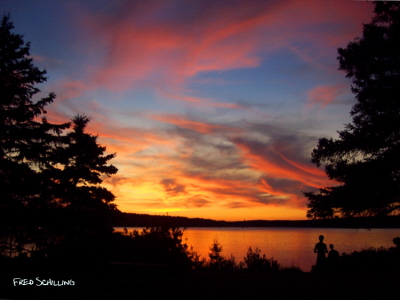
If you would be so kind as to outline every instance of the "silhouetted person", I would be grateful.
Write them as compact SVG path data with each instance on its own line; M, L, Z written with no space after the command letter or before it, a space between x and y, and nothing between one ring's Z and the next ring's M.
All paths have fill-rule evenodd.
M393 248L393 252L396 257L396 258L399 263L399 267L400 265L400 237L397 237L393 239L393 243L397 246Z
M334 245L332 244L329 245L330 250L328 254L328 259L332 260L333 261L337 261L339 256L339 252L338 251L334 249Z
M325 243L323 243L324 237L325 236L321 235L319 237L320 242L316 244L314 249L314 253L317 253L317 257L316 266L317 269L321 269L325 266L326 260L326 253L328 253L327 247Z
M338 251L334 249L334 245L332 244L329 245L330 250L328 254L328 264L329 268L331 271L335 271L336 269L339 257L339 253Z

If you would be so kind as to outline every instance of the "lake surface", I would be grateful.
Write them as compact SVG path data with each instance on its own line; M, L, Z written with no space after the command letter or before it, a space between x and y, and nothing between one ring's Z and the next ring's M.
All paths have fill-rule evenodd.
M299 267L304 271L310 271L312 266L316 260L316 255L313 251L315 245L318 241L318 236L322 234L326 237L324 241L328 246L332 243L341 255L344 252L348 253L372 247L394 247L393 238L400 236L400 229L347 229L325 228L258 228L189 228L183 232L183 242L194 248L200 255L208 260L209 249L216 237L223 248L222 255L229 258L232 253L238 263L243 260L249 246L253 248L257 247L261 249L261 253L265 253L267 258L273 258L279 262L282 266L294 266ZM135 229L141 230L142 228L127 227L129 232ZM123 227L116 227L115 231L122 231Z

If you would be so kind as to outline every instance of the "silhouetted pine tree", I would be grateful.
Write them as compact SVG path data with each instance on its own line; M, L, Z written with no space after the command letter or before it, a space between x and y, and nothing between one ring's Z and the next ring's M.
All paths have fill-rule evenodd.
M29 43L24 43L22 36L11 32L13 25L8 15L3 17L0 29L0 185L1 194L0 209L17 208L43 205L40 195L41 179L38 175L42 169L47 168L51 163L51 153L54 144L59 143L59 134L65 129L69 127L68 123L57 125L49 123L43 115L46 113L45 106L53 102L55 95L51 94L34 103L32 97L41 91L35 85L46 81L46 71L41 71L32 64L32 60L29 56Z
M117 168L107 162L116 156L112 154L105 155L106 147L101 146L97 142L98 137L85 132L87 126L90 120L89 116L77 115L73 118L73 130L65 136L67 143L62 147L56 148L58 160L57 168L50 171L53 181L57 183L52 191L54 200L55 198L63 208L63 213L68 215L70 222L64 228L66 234L74 237L83 236L87 234L93 234L99 236L112 232L111 215L116 205L112 203L116 197L108 190L100 185L104 176L109 176L117 172Z
M33 65L32 60L29 56L30 43L24 43L22 36L11 32L14 27L9 16L5 15L1 21L0 32L0 189L1 193L0 202L0 250L2 254L6 253L10 256L23 252L23 245L31 242L39 235L34 225L41 217L33 213L31 209L48 208L52 199L44 198L42 194L44 184L47 180L42 176L42 170L51 167L52 161L52 152L56 144L60 143L60 135L64 129L69 127L68 123L56 125L48 122L44 116L46 112L44 107L54 101L55 95L51 94L35 102L32 98L41 91L35 86L45 81L46 71L42 71Z
M115 157L115 154L111 154L105 155L106 147L99 145L97 142L98 137L85 132L87 126L90 120L89 117L82 115L76 115L73 120L73 131L69 132L66 136L68 142L64 147L60 147L57 151L59 159L58 167L59 199L62 205L74 210L90 211L113 208L116 206L111 203L115 197L110 191L100 186L103 180L103 176L109 176L118 172L117 168L112 165L108 165L108 161Z
M36 102L32 98L41 91L35 86L45 81L46 71L42 71L33 65L29 52L29 43L24 43L22 36L11 32L13 26L9 16L5 15L2 20L0 28L0 207L0 255L12 257L20 255L27 251L25 245L32 244L33 248L30 254L43 257L52 253L56 256L61 254L89 252L100 244L101 235L112 231L110 220L110 214L115 207L112 203L114 196L111 192L100 186L103 177L115 174L118 170L113 166L106 163L116 155L104 155L106 148L97 143L97 137L84 132L90 118L78 114L73 120L73 129L68 132L64 131L70 127L70 123L52 124L45 119L45 106L53 102L56 96L52 93ZM89 253L93 256L100 251Z
M326 173L330 179L338 183L338 185L320 189L317 193L309 192L304 193L309 200L307 218L327 218L337 216L376 216L392 214L398 214L400 210L400 6L399 2L384 2L375 2L375 16L371 23L364 25L363 36L349 43L347 47L338 49L340 69L346 72L346 77L351 78L353 83L352 89L357 101L350 113L352 117L352 123L345 125L345 129L339 132L339 138L335 140L324 138L320 139L317 148L312 151L312 162L318 166L325 164Z

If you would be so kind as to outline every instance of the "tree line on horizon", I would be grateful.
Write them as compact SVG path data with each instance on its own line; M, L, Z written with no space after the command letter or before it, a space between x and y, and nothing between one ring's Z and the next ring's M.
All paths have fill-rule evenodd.
M228 221L199 218L191 218L179 216L151 215L145 214L127 213L116 210L113 214L113 219L112 224L116 227L181 227L185 228L194 227L286 227L319 228L400 228L400 216L390 216L374 218L369 217L347 218L332 218L320 219L298 220L255 220L233 221Z

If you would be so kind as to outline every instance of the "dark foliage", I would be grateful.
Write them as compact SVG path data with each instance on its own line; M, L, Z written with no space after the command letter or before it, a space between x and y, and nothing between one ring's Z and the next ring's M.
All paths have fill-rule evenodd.
M45 106L53 102L55 95L51 94L34 103L32 97L41 91L35 85L46 81L45 73L33 65L32 60L29 56L29 43L25 44L21 35L11 33L13 26L8 15L3 17L0 29L0 182L2 194L0 205L1 209L46 206L46 199L41 198L41 191L43 180L40 173L42 169L50 167L52 157L51 153L53 146L60 143L60 135L63 130L69 127L69 123L57 125L51 124L42 115L46 114ZM41 121L37 120L41 116Z
M261 256L261 251L257 246L254 250L250 247L249 246L247 253L245 258L244 256L244 266L248 271L253 272L257 272L274 273L279 272L281 268L279 263L275 260L273 258L267 259L264 253Z
M217 238L215 238L213 243L210 248L209 259L209 261L204 264L204 268L205 267L210 270L217 271L233 271L238 270L239 267L235 260L235 258L232 254L229 258L224 257L221 253L222 253L223 249L222 245L219 243Z
M115 157L115 154L103 155L107 147L100 146L97 142L98 137L84 132L90 120L88 116L78 115L73 118L73 131L68 133L65 137L66 145L55 150L59 159L57 168L53 179L57 181L58 185L56 198L64 205L76 210L91 210L100 209L104 206L115 207L115 205L111 203L115 198L113 194L107 190L99 186L103 181L101 176L109 176L116 173L118 169L111 165L107 165L108 161Z
M380 216L400 213L400 73L400 4L396 2L384 2L375 2L375 16L371 23L363 25L363 37L357 38L346 47L338 49L339 69L346 72L346 77L352 79L352 89L357 101L350 113L353 122L345 125L345 129L339 132L339 139L325 138L320 139L317 148L312 151L312 162L318 166L324 163L326 173L331 180L335 181L337 185L320 189L318 193L308 192L303 193L309 199L307 218L330 218L336 216L346 217L359 216Z
M215 272L237 272L260 273L276 273L280 272L289 273L296 273L303 272L298 268L294 267L288 268L283 268L277 261L272 258L268 259L265 254L261 254L261 250L258 248L253 249L249 247L243 262L237 263L235 257L232 255L228 258L222 255L223 250L223 246L219 243L217 238L215 238L213 243L209 249L209 260L196 256L191 258L193 262L194 269Z
M350 273L398 273L400 266L400 252L398 247L387 248L380 248L371 248L360 251L355 251L349 254L343 253L338 262L337 272Z
M184 243L182 241L183 229L178 228L158 227L144 228L140 233L137 229L128 234L127 230L123 233L114 233L110 245L113 249L109 249L109 260L115 262L119 262L141 264L154 264L163 265L180 269L191 269L193 264L196 260L197 254Z
M97 137L84 132L90 119L86 116L78 115L73 119L73 130L67 132L70 123L52 124L47 121L45 107L53 102L56 96L52 93L35 102L34 99L40 91L36 85L46 81L46 72L35 67L29 52L29 43L24 43L22 36L11 32L14 28L9 15L4 15L0 28L0 187L2 194L0 202L0 255L8 257L28 257L35 258L76 256L95 257L94 251L101 239L107 239L112 231L111 216L110 212L115 209L113 194L99 185L102 181L102 177L114 174L118 171L114 166L107 164L116 154L104 155L106 149L97 143Z

